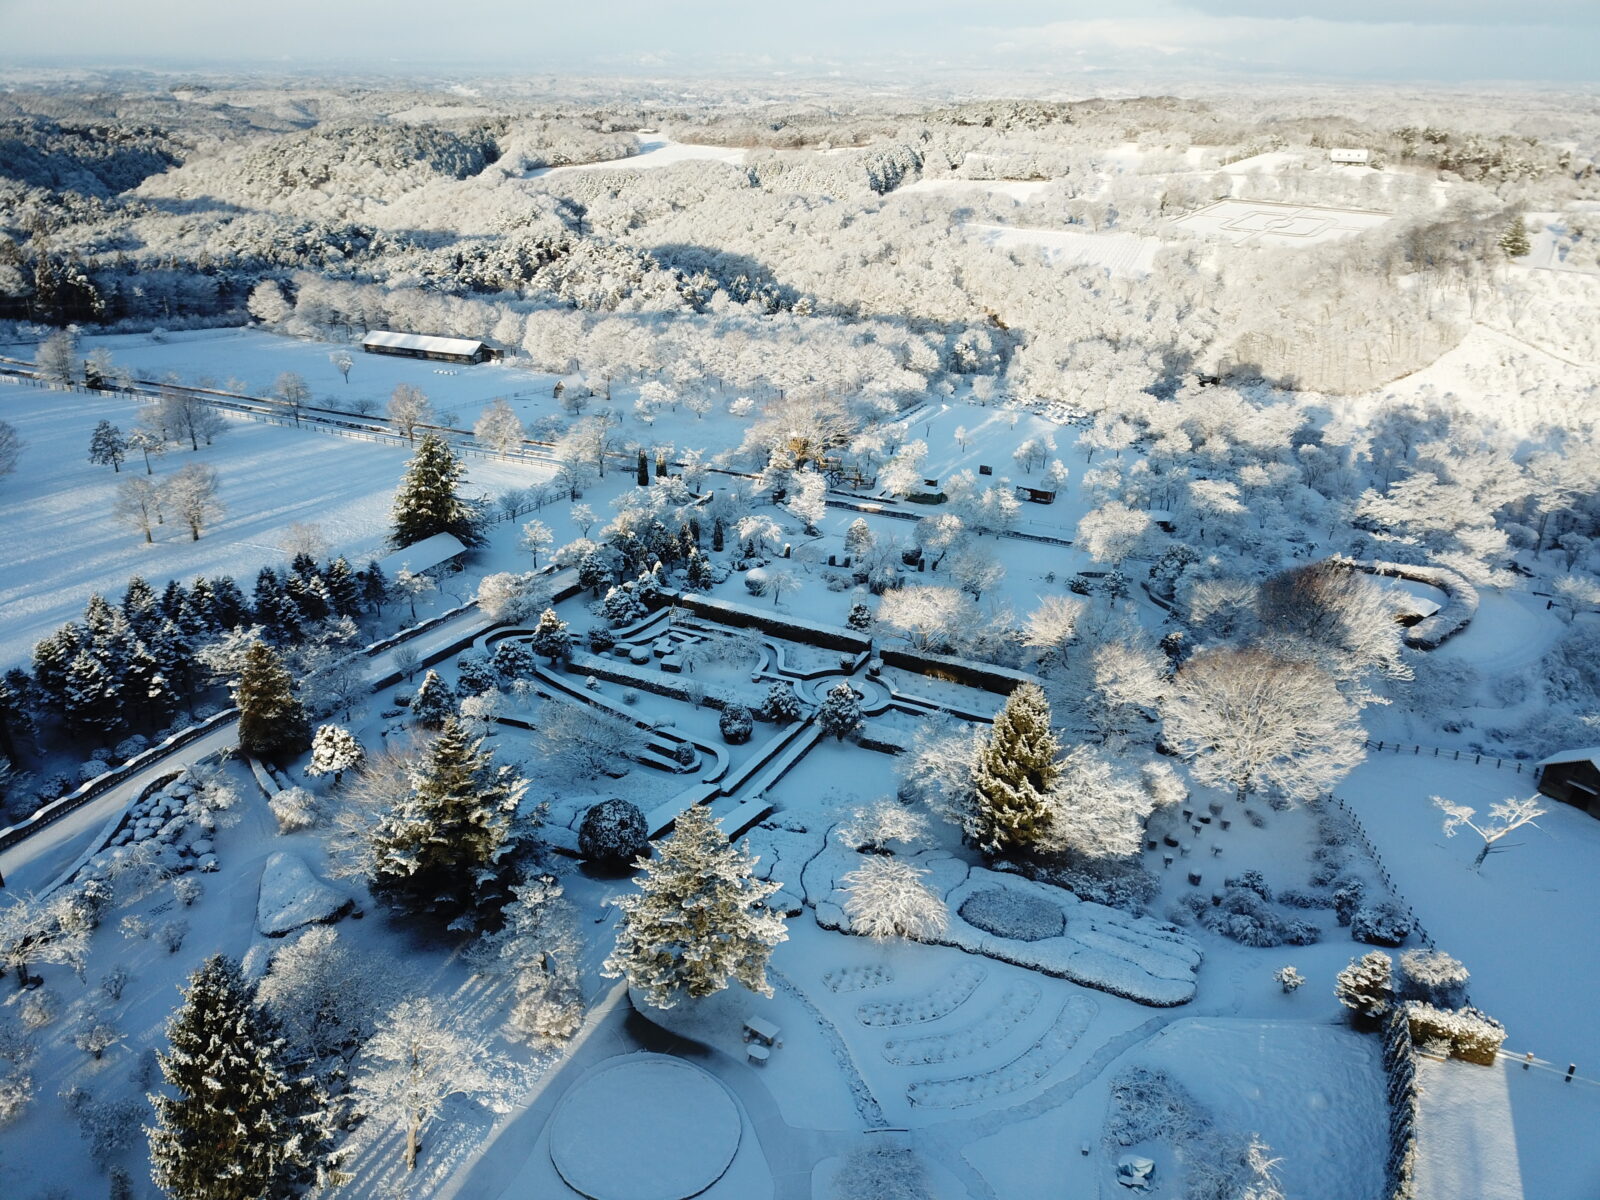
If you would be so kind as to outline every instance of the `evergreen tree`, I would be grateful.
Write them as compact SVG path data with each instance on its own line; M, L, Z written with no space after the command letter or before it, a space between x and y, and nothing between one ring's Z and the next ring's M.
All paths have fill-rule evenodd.
M239 679L233 686L233 699L239 709L238 736L240 749L246 754L276 761L303 751L309 742L310 732L304 709L294 695L292 678L275 653L262 642L251 643L244 653Z
M852 521L846 532L844 540L844 549L853 559L861 557L876 545L876 537L864 519L859 517Z
M190 632L196 634L203 633L218 628L216 620L216 597L211 583L206 578L197 576L189 589L189 602L188 611L196 626Z
M188 596L186 590L178 580L174 579L168 583L163 591L159 604L162 615L168 619L181 623L187 614L188 606Z
M361 614L362 601L360 580L343 556L332 559L324 575L327 595L333 610L339 616L355 618Z
M19 746L23 738L31 737L34 729L31 703L34 696L34 686L27 674L19 668L11 668L0 680L0 752L14 763L17 759Z
M161 724L176 707L177 699L170 684L163 673L160 661L147 643L141 639L135 642L122 682L122 690L126 705L143 725L150 726Z
M600 587L612 579L612 571L602 556L597 551L589 551L578 563L578 581L581 587L588 588L598 597Z
M369 561L367 568L359 574L363 602L372 612L381 614L383 604L390 596L390 584L377 561Z
M167 1024L168 1050L157 1055L164 1081L175 1095L151 1095L156 1121L148 1131L153 1179L173 1200L276 1200L294 1195L326 1151L320 1099L310 1082L289 1069L273 1018L256 1006L236 962L215 954L190 976L183 1003Z
M344 771L358 767L365 761L365 751L360 742L349 730L333 724L323 724L317 729L312 741L312 756L306 773L314 777L329 774L333 774L335 785L339 782Z
M1060 746L1050 727L1050 707L1040 687L1027 682L1013 691L996 717L988 739L979 752L974 771L973 826L979 847L989 854L1026 852L1038 845L1048 831L1051 817L1048 797L1060 773Z
M1393 1000L1392 959L1383 951L1372 951L1358 959L1352 959L1347 967L1340 971L1336 978L1335 995L1341 1004L1352 1011L1353 1019L1362 1022L1372 1022L1386 1014Z
M394 498L391 543L400 549L439 533L451 533L467 546L481 546L485 542L471 508L455 495L464 468L446 443L435 434L427 433L421 438Z
M34 645L32 656L33 678L40 698L45 707L57 713L65 712L66 704L66 680L72 662L87 643L87 635L83 628L75 622L69 622Z
M280 644L297 640L303 631L302 615L298 606L289 595L283 581L272 568L262 568L258 574L254 590L253 607L255 620L268 638Z
M156 661L160 673L176 699L192 694L196 678L194 644L190 636L174 622L166 621L148 639L149 649ZM175 701L171 707L178 707Z
M818 724L824 734L831 734L839 740L856 731L862 724L860 698L846 682L841 682L828 691L817 713Z
M707 557L696 548L691 548L688 553L686 576L688 586L694 590L709 591L715 582L711 566Z
M769 685L769 689L761 707L762 715L768 720L781 725L786 725L800 719L803 710L800 702L789 682L777 679Z
M230 576L223 576L210 581L213 597L211 616L213 628L220 631L226 631L242 625L249 619L250 613L244 596L236 581Z
M710 810L693 804L678 815L672 836L652 844L656 852L635 880L640 893L621 897L615 902L623 914L615 948L604 964L607 977L623 977L656 1008L672 1008L682 997L703 998L725 988L731 978L761 995L772 994L764 973L772 949L787 937L783 917L761 906L781 885L757 879L747 843L739 847L730 845Z
M69 724L77 730L87 732L107 732L117 727L123 720L122 702L123 698L119 676L112 673L91 649L80 650L69 665L64 681L64 708Z
M646 452L642 449L638 452L636 477L638 487L648 487L650 483L649 469Z
M530 639L531 649L537 654L547 657L553 665L570 655L571 639L567 624L551 609L546 609L541 615Z
M434 911L469 929L484 925L497 911L506 894L506 865L503 860L511 848L510 823L528 785L511 766L496 765L482 738L473 739L460 719L451 715L408 772L409 790L379 822L372 833L372 892L390 903L408 909Z
M129 581L121 603L121 608L125 619L134 632L141 635L154 625L158 625L161 617L155 592L145 580L135 575Z
M864 631L870 627L873 619L872 609L865 602L857 601L852 604L847 617L847 626L853 630Z
M557 1047L577 1032L582 1020L581 964L583 941L577 927L577 909L563 897L563 889L554 875L542 874L531 877L513 890L511 901L503 908L504 926L486 940L486 949L504 969L514 973L517 999L511 1014L511 1024L537 1045Z
M96 465L112 465L115 473L120 473L120 463L125 460L128 445L119 428L106 420L101 420L92 432L89 450L89 461Z
M1517 258L1525 256L1530 253L1531 245L1524 220L1520 214L1511 219L1499 242L1500 248L1509 258Z
M421 725L431 728L439 728L455 711L455 701L452 691L440 678L434 670L428 669L411 703L411 715Z

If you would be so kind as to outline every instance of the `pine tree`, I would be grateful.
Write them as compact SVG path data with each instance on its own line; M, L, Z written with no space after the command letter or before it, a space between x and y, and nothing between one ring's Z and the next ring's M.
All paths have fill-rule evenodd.
M333 774L335 785L339 782L344 771L358 767L365 761L365 751L359 740L348 730L334 724L325 724L318 727L313 737L311 760L306 773L314 777Z
M222 576L211 581L213 599L211 615L212 627L220 631L230 630L245 623L249 616L249 610L243 594L236 581L230 576Z
M89 450L89 461L96 465L112 465L115 473L120 473L120 463L125 460L128 445L119 428L107 420L101 420L92 432Z
M567 624L551 609L547 609L542 613L530 639L530 645L533 651L548 658L552 665L569 656L571 648L571 638Z
M862 601L856 601L852 605L847 616L847 626L853 630L864 631L871 626L873 618L872 608Z
M773 948L787 937L783 917L760 906L781 885L754 877L756 861L746 845L731 846L708 808L694 804L678 815L673 835L653 844L656 852L636 880L640 893L621 897L615 903L623 914L614 951L604 963L607 977L623 977L656 1008L672 1008L684 995L698 1000L725 988L731 978L758 994L771 995L764 971Z
M153 1179L173 1200L275 1200L293 1195L326 1151L318 1097L310 1082L289 1070L274 1021L256 1005L236 963L216 954L190 976L183 1003L166 1026L170 1049L157 1055L164 1081L176 1095L151 1095L156 1123L148 1130Z
M433 911L470 928L481 926L497 912L505 894L505 857L511 848L511 820L528 786L510 765L496 765L482 738L473 739L460 719L452 715L409 770L410 791L377 823L372 836L374 894L399 907Z
M1340 1003L1352 1011L1354 1020L1369 1022L1382 1017L1389 1009L1393 999L1392 962L1388 954L1381 951L1372 951L1358 959L1354 959L1337 975L1335 993Z
M431 728L439 728L456 710L456 701L450 689L433 670L428 669L410 705L413 718L421 725Z
M1521 216L1517 215L1511 219L1499 242L1500 248L1509 258L1517 258L1525 256L1530 253L1531 245L1525 222Z
M862 725L860 698L847 683L841 682L828 691L817 713L818 724L825 735L830 734L841 740L858 729Z
M63 682L64 708L69 723L78 730L106 732L116 728L123 720L122 704L123 698L119 676L112 673L91 649L79 650L69 665Z
M182 622L188 610L188 596L186 590L178 580L174 579L169 581L163 591L159 604L162 615L169 620Z
M686 574L688 586L696 590L710 591L715 581L710 563L706 556L696 548L691 548L688 554Z
M293 680L275 653L263 643L255 642L245 650L239 680L233 685L233 699L239 709L238 738L240 749L246 754L275 761L302 752L309 742L310 730L304 710L293 694Z
M846 532L844 543L845 550L853 559L858 558L870 551L876 544L876 537L864 519L858 517L851 523Z
M142 633L161 620L156 593L142 577L135 576L130 579L121 602L122 613L131 628L137 633Z
M428 433L421 438L394 498L391 543L400 549L439 533L451 533L467 546L481 546L485 540L478 528L471 509L456 496L456 489L464 472L461 464L447 444L436 435Z
M332 560L324 574L326 589L333 611L340 616L355 618L360 615L362 602L360 581L346 559L341 556Z
M390 585L380 565L375 561L369 561L366 569L358 574L361 584L362 601L375 613L381 613L383 604L389 598L390 592Z
M578 932L575 907L563 897L563 889L554 875L543 874L531 877L513 890L511 901L503 908L504 926L486 941L486 947L508 971L514 972L517 1000L511 1015L512 1024L537 1045L560 1045L577 1032L583 1013L580 973L583 942Z
M87 644L87 634L81 626L74 622L68 622L53 633L35 644L32 653L33 678L42 703L53 712L61 713L65 711L67 699L67 677L73 660Z
M1038 845L1048 832L1051 817L1048 797L1060 773L1060 746L1050 727L1050 707L1040 687L1027 682L1013 691L996 717L988 739L980 751L974 771L973 828L978 846L988 854L1026 852Z

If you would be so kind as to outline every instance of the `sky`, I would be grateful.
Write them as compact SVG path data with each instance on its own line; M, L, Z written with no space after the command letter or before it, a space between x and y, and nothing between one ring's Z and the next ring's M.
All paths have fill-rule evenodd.
M875 71L904 70L1158 71L1448 82L1514 80L1556 84L1591 84L1600 72L1600 0L1259 0L790 0L254 0L0 0L0 58L12 64L129 63L317 65L335 61L398 69L431 67L731 75L794 71L870 76Z

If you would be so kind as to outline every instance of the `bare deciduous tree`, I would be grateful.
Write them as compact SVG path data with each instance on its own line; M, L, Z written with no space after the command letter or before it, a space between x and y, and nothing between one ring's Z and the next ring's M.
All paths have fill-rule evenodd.
M192 540L198 540L204 527L222 515L224 509L217 495L219 486L216 470L198 463L190 463L170 478L164 490L166 500L171 509L189 528Z
M1484 840L1472 864L1478 870L1489 854L1496 849L1504 849L1497 844L1509 834L1525 826L1536 826L1536 820L1548 811L1540 805L1539 797L1509 798L1492 804L1488 818L1479 823L1475 818L1476 810L1468 806L1456 804L1440 796L1433 796L1432 801L1445 815L1442 831L1451 838L1463 827L1468 828Z

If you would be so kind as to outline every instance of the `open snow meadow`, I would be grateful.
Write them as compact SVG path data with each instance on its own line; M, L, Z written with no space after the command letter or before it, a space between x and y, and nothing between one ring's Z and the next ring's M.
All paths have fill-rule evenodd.
M864 82L809 66L696 78L663 46L647 80L565 73L320 76L277 70L0 68L0 1198L396 1200L1112 1200L1539 1200L1600 1194L1600 1051L1589 1009L1600 953L1580 923L1600 902L1600 126L1583 98L1551 88L1229 86L1065 69L928 82L897 67Z

